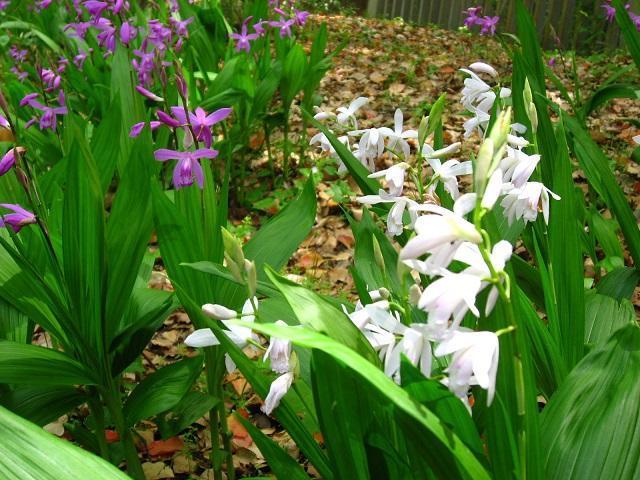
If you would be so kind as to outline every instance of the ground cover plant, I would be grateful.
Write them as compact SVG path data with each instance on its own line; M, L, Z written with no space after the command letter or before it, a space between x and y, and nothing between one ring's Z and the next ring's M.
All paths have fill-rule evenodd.
M0 100L3 154L0 166L0 475L9 478L313 478L635 478L640 474L638 417L640 336L634 304L640 258L640 234L626 185L609 159L621 153L618 143L602 146L593 123L621 99L633 116L640 70L639 16L618 0L601 5L607 21L616 21L625 43L621 69L603 67L589 78L573 51L542 52L530 11L516 0L516 34L501 33L500 19L473 8L465 12L466 31L455 33L462 45L491 35L494 53L471 49L474 58L451 69L461 88L446 83L427 103L411 91L443 72L423 67L415 55L402 75L383 66L413 52L400 48L365 76L374 86L344 90L339 103L323 103L323 91L355 64L346 39L328 24L291 2L253 1L230 4L207 1L130 2L116 1L0 2L3 55ZM307 238L329 207L346 223L335 243L347 248L343 272L316 273L322 259ZM625 155L637 158L640 130L636 118L625 118ZM369 91L386 91L377 114ZM374 43L378 34L370 28L361 34Z

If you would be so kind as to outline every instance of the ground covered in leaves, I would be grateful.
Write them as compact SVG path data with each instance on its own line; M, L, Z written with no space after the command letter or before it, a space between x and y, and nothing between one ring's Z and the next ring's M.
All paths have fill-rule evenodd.
M417 128L419 120L441 93L446 92L448 99L445 121L445 143L461 142L465 115L458 101L463 78L457 69L481 60L494 65L507 82L510 74L508 59L500 44L494 40L464 33L410 25L395 21L368 20L356 17L330 17L314 16L313 23L326 21L329 26L331 45L336 46L348 37L348 43L335 60L333 68L322 83L323 108L334 110L359 96L368 96L371 102L362 112L362 127L392 125L395 108L403 109L407 127ZM335 175L335 167L303 144L313 131L303 132L299 114L293 128L300 178L314 167L322 169L323 179L318 185L318 217L312 232L292 258L287 271L324 294L353 297L354 288L348 269L351 263L354 240L340 204L347 204L358 218L358 205L352 201L358 191L348 178ZM179 478L213 478L208 459L211 447L206 418L201 418L180 435L161 440L157 424L148 421L138 428L140 449L148 479ZM633 147L631 137L640 133L632 119L640 118L640 105L627 100L616 100L600 110L589 120L594 138L607 150L635 211L640 205L640 167L630 158ZM185 313L177 312L169 318L145 351L137 370L128 374L132 385L144 375L193 351L182 344L192 327ZM240 412L302 462L297 447L275 421L259 412L261 401L238 372L227 376L228 408ZM238 477L269 473L266 462L246 431L232 415L227 421L233 434L234 463ZM589 95L602 80L630 62L625 56L608 53L578 60L577 66L583 95ZM284 200L267 187L259 190L264 197L257 204L259 209L236 209L234 221L237 233L248 237L259 223L277 210ZM266 163L263 138L256 135L254 166L257 171ZM154 274L152 283L155 288L172 289L164 271L160 268ZM570 86L570 65L558 58L554 70ZM550 84L550 96L557 103L566 108L557 91ZM260 187L263 177L255 175L252 187ZM281 189L290 196L296 181ZM577 185L587 188L578 172L576 176ZM48 427L63 435L59 424ZM271 153L278 153L277 140ZM309 473L314 474L313 467L307 466Z

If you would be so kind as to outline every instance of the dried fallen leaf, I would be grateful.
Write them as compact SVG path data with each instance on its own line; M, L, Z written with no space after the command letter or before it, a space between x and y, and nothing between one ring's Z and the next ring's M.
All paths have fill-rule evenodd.
M148 444L147 449L150 456L155 457L161 457L170 456L184 448L184 444L182 440L178 437L172 437L167 440L157 440L152 442Z
M162 462L146 462L142 464L143 471L147 480L151 480L170 479L175 478L173 470Z

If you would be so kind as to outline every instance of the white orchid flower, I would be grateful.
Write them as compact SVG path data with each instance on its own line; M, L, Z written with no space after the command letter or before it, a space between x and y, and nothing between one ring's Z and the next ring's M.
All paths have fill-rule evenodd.
M464 81L464 87L462 91L461 103L469 110L473 110L474 104L478 103L478 99L483 95L491 91L491 87L485 82L474 72L468 69L461 69L459 70L469 75Z
M394 130L383 126L379 129L381 133L389 139L387 147L392 151L398 155L398 147L402 153L402 159L404 160L408 159L410 152L410 146L406 139L416 139L419 133L415 130L404 130L404 120L402 111L400 109L396 109L394 116Z
M353 126L353 128L357 129L357 120L355 116L358 110L368 103L369 99L365 97L358 97L350 103L349 107L339 107L337 110L338 113L336 118L338 123L341 125L347 125L350 121Z
M402 195L405 178L405 173L409 166L406 162L402 162L387 169L376 172L368 175L368 178L377 178L384 177L387 183L388 193L389 195L398 197Z
M454 273L443 271L443 276L426 287L419 301L418 307L428 313L428 324L435 339L439 339L446 335L449 330L455 329L459 326L467 311L471 310L474 315L479 316L479 312L475 304L476 298L482 286L482 280L478 276L465 273ZM449 319L453 320L449 326Z
M287 373L290 369L290 364L289 364L292 348L291 340L271 337L269 346L264 355L263 361L270 360L271 369L275 372L281 374ZM274 325L287 326L285 322L281 320L277 320Z
M482 62L476 62L469 65L469 69L477 73L485 73L497 79L498 75L497 70L490 65L486 63Z
M218 304L206 304L202 306L202 310L205 315L218 320L227 320L237 318L239 314L235 311Z
M250 328L233 324L230 324L228 320L221 320L227 329L224 332L230 340L234 342L238 347L243 348L249 344L249 341L257 341L258 337ZM185 344L193 348L199 348L220 345L220 342L210 328L206 328L196 330L185 339ZM235 318L239 315L237 313L220 305L207 304L202 307L205 314L214 318L218 318L212 315L226 315L230 318ZM252 302L249 298L243 306L241 315L243 320L250 322L255 321L255 313ZM225 356L225 364L228 372L231 373L236 369L236 365L227 353ZM257 306L257 299L255 296L253 299ZM234 317L230 317L232 311Z
M509 223L512 224L514 220L523 218L525 222L530 222L535 221L539 212L542 211L545 223L548 223L549 213L549 196L556 200L560 200L559 196L539 182L527 182L520 188L513 188L507 192L501 203Z
M395 379L396 382L400 383L400 376L401 354L406 355L409 361L415 366L419 366L421 372L427 377L431 375L432 355L432 351L430 342L424 332L425 324L413 324L404 330L402 338L393 348L390 353L386 358L384 367L386 375Z
M361 135L358 145L358 158L372 173L375 169L375 162L384 152L385 145L384 140L385 136L381 133L379 128L369 128L371 129L349 131L348 134L352 136L357 135Z
M452 331L450 336L437 346L434 355L438 357L453 354L452 360L447 370L449 374L448 387L457 397L466 399L468 391L470 385L478 385L487 391L488 395L487 402L491 404L495 394L495 385L499 356L499 342L496 333L484 331L478 332L462 330Z
M520 188L527 182L540 161L541 156L537 154L533 155L529 155L518 149L507 146L505 158L500 161L500 168L503 172L503 183L511 182L516 188Z
M491 277L490 271L477 245L465 241L457 250L454 259L469 265L462 273L474 275L483 280L481 288L484 288L489 283L484 280ZM512 256L513 248L511 244L506 240L502 240L495 244L490 255L491 263L496 272L500 272L504 270L506 264ZM495 306L499 295L499 290L494 284L488 294L485 310L485 315L489 315Z
M292 384L294 379L294 375L292 372L288 372L276 378L271 384L269 391L264 403L261 409L266 415L270 415L274 409L278 407L282 398L285 396Z
M414 228L417 235L410 239L401 251L400 260L416 259L427 253L432 253L436 248L448 245L451 250L457 248L457 243L464 241L469 241L473 243L479 243L483 240L474 225L463 218L446 209L433 205L426 205L419 207L434 213L421 216L415 221Z
M424 145L422 151L423 155L427 160L433 171L433 175L431 183L429 187L429 192L433 192L440 181L444 184L445 189L455 201L460 196L457 177L463 175L468 175L472 173L472 161L461 162L457 160L449 160L443 163L439 159L456 153L460 147L459 142L448 147L436 151L428 144Z
M417 202L405 197L397 197L387 194L384 190L380 190L378 195L369 195L357 198L357 202L367 205L374 205L380 203L392 203L394 204L390 210L387 219L387 234L390 236L396 236L401 235L404 230L404 212L408 210L410 217L410 228L412 227L417 218L416 207L418 206Z
M640 135L635 135L637 136L632 137L632 139L636 144L640 144Z

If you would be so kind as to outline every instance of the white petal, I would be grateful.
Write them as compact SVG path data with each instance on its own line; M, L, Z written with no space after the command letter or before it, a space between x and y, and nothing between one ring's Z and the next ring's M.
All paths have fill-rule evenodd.
M210 328L196 330L192 333L186 338L184 343L190 347L197 348L220 345L220 343Z
M491 66L483 62L475 62L469 66L470 69L478 73L486 73L490 75L494 78L498 76L498 74L496 70Z

